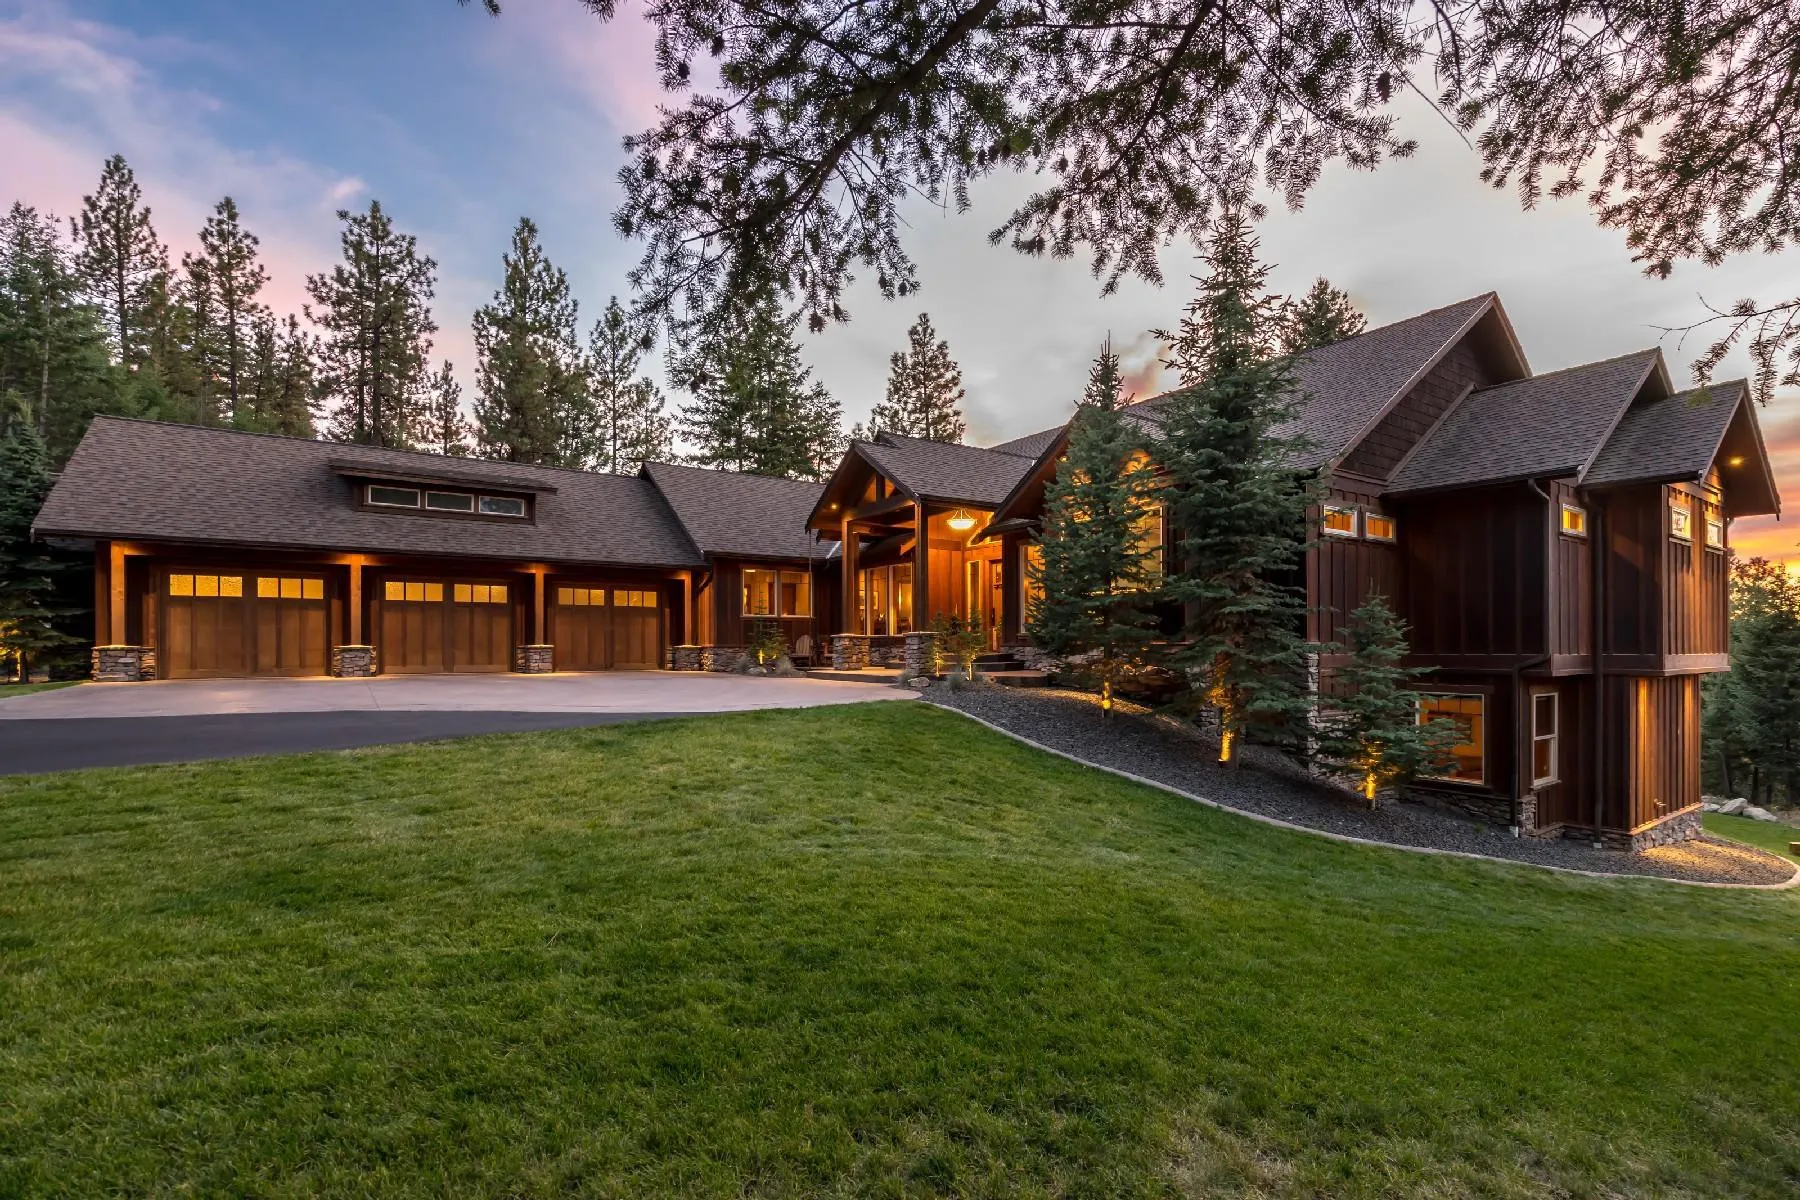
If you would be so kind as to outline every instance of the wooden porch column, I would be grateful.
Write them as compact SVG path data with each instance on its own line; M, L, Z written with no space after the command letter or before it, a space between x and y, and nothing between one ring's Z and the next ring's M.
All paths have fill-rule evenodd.
M100 540L95 546L94 605L94 645L114 644L110 619L110 543Z
M532 569L534 597L533 636L536 644L548 644L548 632L546 626L546 568L539 566Z
M112 542L109 547L108 607L109 617L109 643L122 645L127 634L125 549L120 543Z
M862 605L858 602L857 583L859 550L858 541L852 521L847 515L842 522L841 556L843 576L843 603L845 615L843 633L862 633Z
M367 644L363 641L362 564L361 556L352 556L349 561L349 581L346 628L348 645L359 646Z
M679 573L682 585L682 628L683 632L682 643L688 645L697 645L702 644L696 636L694 625L695 602L694 573L690 570L685 570Z
M928 518L925 502L915 501L914 508L916 528L913 581L913 619L912 626L915 631L926 631L931 623L930 605L929 544Z

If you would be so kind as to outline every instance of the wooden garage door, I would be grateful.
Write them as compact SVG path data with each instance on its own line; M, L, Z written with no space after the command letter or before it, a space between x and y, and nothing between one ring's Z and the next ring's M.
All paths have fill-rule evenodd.
M624 668L657 668L661 662L661 611L655 590L599 587L557 587L555 599L555 655L559 670L590 670Z
M171 678L264 675L323 675L327 671L329 626L325 579L317 575L261 575L249 571L174 571L166 576L161 653L163 672Z
M384 582L381 598L380 639L377 648L380 669L385 673L421 673L503 671L510 668L512 643L510 595L506 583L462 583L439 580L390 579Z

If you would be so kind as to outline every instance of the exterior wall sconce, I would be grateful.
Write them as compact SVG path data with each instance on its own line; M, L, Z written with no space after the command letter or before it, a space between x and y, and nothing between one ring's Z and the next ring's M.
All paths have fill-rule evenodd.
M949 528L958 532L966 532L974 528L977 522L975 518L964 509L959 508L949 517L946 523Z

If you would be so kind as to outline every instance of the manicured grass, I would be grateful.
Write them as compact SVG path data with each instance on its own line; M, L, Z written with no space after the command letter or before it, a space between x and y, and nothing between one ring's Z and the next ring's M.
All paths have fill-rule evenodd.
M1768 850L1799 862L1800 857L1790 853L1789 844L1800 840L1800 828L1784 823L1762 822L1743 817L1706 812L1702 818L1707 832Z
M1800 1172L1800 896L1611 882L1352 846L1261 826L1044 756L926 705L888 704L690 720L275 759L0 780L0 1194L795 1196L1534 1195L1790 1195Z
M76 686L76 681L26 684L0 684L0 700L41 692Z

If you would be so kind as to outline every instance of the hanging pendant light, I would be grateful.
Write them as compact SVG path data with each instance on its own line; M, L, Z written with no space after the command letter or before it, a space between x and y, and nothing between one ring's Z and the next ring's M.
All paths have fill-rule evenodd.
M946 523L950 529L960 532L966 532L974 528L977 519L960 507L949 517Z

